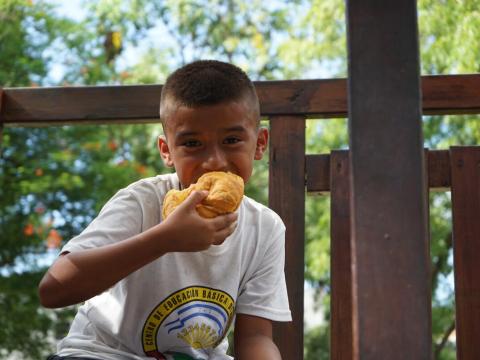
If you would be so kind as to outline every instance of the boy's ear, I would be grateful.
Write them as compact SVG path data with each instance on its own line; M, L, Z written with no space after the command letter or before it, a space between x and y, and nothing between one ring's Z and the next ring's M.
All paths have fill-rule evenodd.
M160 135L158 138L157 142L157 146L161 157L166 167L173 167L174 165L168 145L168 144L164 135Z
M265 151L266 151L268 144L268 138L269 134L267 129L262 127L258 130L258 131L256 147L254 159L257 160L261 160Z

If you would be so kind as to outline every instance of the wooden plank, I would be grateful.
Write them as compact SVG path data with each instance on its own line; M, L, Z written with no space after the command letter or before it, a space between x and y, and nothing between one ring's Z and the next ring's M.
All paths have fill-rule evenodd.
M345 79L325 79L323 80L297 80L256 82L255 85L260 102L262 115L270 116L275 115L302 115L302 118L307 117L332 118L339 117L346 117L347 109L347 84Z
M0 116L0 157L2 156L3 152L3 133L4 123L3 123L1 115ZM3 94L3 89L4 88L0 87L0 115L2 112Z
M158 122L158 110L161 85L140 85L134 86L57 87L47 88L5 88L5 105L0 115L8 126L38 126L55 124L82 123L117 123ZM276 115L303 115L303 117L327 118L347 116L347 86L346 79L325 79L323 80L300 80L255 82L261 105L262 115L266 117ZM480 113L480 74L452 75L426 76L422 77L423 99L423 114L455 114Z
M331 286L330 359L335 360L353 360L353 329L352 325L353 315L352 269L350 220L350 206L349 155L348 151L331 151L331 165L330 169L331 179Z
M422 90L423 114L428 115L439 114L437 115L448 114L480 114L480 109L478 106L480 99L480 74L466 75L422 76Z
M7 124L11 123L16 126L27 125L41 125L66 124L80 120L85 124L96 123L110 123L110 120L116 121L143 122L159 122L159 103L161 86L149 85L141 85L139 86L103 86L32 88L5 89L5 107L2 112L3 121Z
M308 193L328 193L330 190L330 185L329 181L330 177L330 154L320 154L318 155L306 155L306 171L307 177L306 181ZM428 162L427 161L428 176L428 185L431 190L438 191L447 191L450 187L451 182L450 173L450 159L449 150L431 150L427 152Z
M431 359L429 272L426 250L427 226L425 175L421 120L420 87L416 1L376 0L347 0L347 18L349 65L349 117L351 189L351 204L354 276L355 280L354 295L354 358L377 360Z
M455 292L456 314L456 330L457 360L475 360L480 359L480 348L479 344L480 332L480 263L478 259L480 252L480 147L451 147L451 154L453 238Z
M307 192L311 194L314 193L328 193L330 190L330 154L321 154L317 155L306 155L306 161L305 159L306 169L306 182Z
M279 116L270 118L270 138L269 205L284 221L286 228L286 242L285 246L286 260L286 278L290 307L292 312L293 322L287 323L274 323L274 339L281 352L283 359L303 359L303 336L304 282L305 193L305 168L304 163L305 141L305 120L293 119L288 116Z
M426 235L423 244L423 252L422 252L427 269L427 297L426 301L428 305L427 308L427 318L430 320L427 324L427 331L429 335L430 344L433 344L432 333L432 281L431 283L432 275L432 263L430 250L431 246L430 199L429 185L430 177L429 172L430 166L435 166L434 161L438 159L438 156L434 155L430 156L431 151L427 148L424 148L423 154L424 162L423 166L424 170L424 192L423 190L425 209ZM438 152L433 151L433 154L449 152L447 151L442 151ZM432 348L430 351L430 355L433 360ZM449 156L447 160L449 163Z
M447 191L451 185L450 160L450 155L449 150L429 150L428 152L426 168L427 168L428 186L430 189Z

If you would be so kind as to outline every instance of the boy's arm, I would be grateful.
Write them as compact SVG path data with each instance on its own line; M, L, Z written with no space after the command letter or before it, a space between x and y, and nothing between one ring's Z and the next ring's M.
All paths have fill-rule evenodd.
M71 253L67 253L59 257L44 276L39 286L39 295L42 305L49 308L63 307L81 302L101 293L131 273L169 252L189 252L206 250L212 245L219 245L235 230L237 214L230 214L211 219L200 218L194 207L207 195L202 192L193 192L185 202L181 205L163 222L143 232L128 239L109 245Z
M234 336L234 342L235 360L242 360L246 359L251 360L281 360L281 356L279 351L272 339L272 322L267 319L255 316L243 314L237 314L235 323Z

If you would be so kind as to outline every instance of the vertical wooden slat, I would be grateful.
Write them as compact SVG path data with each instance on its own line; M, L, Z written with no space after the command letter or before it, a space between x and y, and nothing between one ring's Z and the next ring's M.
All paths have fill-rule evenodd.
M352 295L351 236L350 230L349 159L348 151L332 151L330 162L331 216L331 314L330 328L331 334L330 346L331 360L353 360Z
M351 205L354 276L354 341L359 359L380 360L431 359L429 275L426 250L427 232L427 219L425 199L425 173L422 135L417 21L415 0L347 0L347 16L349 64L349 118L351 189Z
M451 162L452 192L453 240L454 258L455 297L456 305L456 328L457 360L480 360L480 261L478 260L480 252L480 147L452 147L450 152Z
M433 340L431 336L432 332L432 326L431 322L432 314L432 273L432 264L430 248L431 248L431 232L430 225L431 227L430 216L430 180L431 182L430 175L435 174L435 170L430 173L430 169L438 166L442 171L441 165L435 155L431 156L433 152L426 148L424 150L424 166L425 172L424 181L425 187L424 198L426 217L426 238L424 242L424 255L427 268L428 286L427 296L428 295L427 301L429 305L428 310L428 318L430 321L428 324L428 331L430 335L429 338L432 345ZM430 358L434 359L434 355L431 350ZM445 182L441 183L445 185Z
M0 156L2 156L3 152L3 128L4 124L2 118L2 109L3 93L3 89L4 88L0 87Z
M427 152L428 156L426 159L426 164L428 183L429 188L437 188L435 190L448 191L451 185L450 164L450 157L449 150L437 150L433 151L429 150Z
M286 225L286 243L285 247L286 259L286 278L290 307L292 312L293 322L289 323L274 323L274 339L281 352L283 359L303 359L303 334L304 284L304 237L305 215L305 119L301 117L287 116L270 117L270 160L269 183L269 206L280 215Z

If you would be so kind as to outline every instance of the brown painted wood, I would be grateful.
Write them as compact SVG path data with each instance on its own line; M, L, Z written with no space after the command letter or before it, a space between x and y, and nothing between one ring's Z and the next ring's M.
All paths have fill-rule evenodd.
M426 152L428 153L426 166L428 174L428 188L441 191L445 191L449 189L451 185L450 164L450 155L449 150L430 150Z
M306 184L308 193L328 193L330 190L330 154L320 154L318 155L306 155L305 163L306 165Z
M358 346L358 359L380 360L431 359L429 270L425 249L428 240L424 159L421 120L421 104L416 5L416 0L347 0L347 21L349 64L349 125L351 172L351 204L354 276L355 280L354 307L354 356Z
M304 283L304 242L305 232L304 228L305 218L305 167L304 163L305 141L305 119L294 119L288 116L279 116L270 118L270 150L269 193L269 206L280 215L286 225L286 242L285 246L286 260L286 278L290 307L292 312L293 322L287 323L274 323L274 339L281 352L283 359L303 359L303 337Z
M432 321L431 323L432 315L432 285L431 281L432 277L432 263L430 251L431 246L430 215L430 200L429 183L430 179L429 172L430 166L435 166L433 159L437 159L436 155L430 156L431 151L424 147L423 155L424 153L424 167L425 171L424 178L424 196L426 228L426 235L422 254L423 254L427 269L427 275L428 279L427 288L427 298L426 300L428 304L427 311L427 316L430 321L426 324L431 343L433 341L432 336ZM430 354L430 359L427 360L433 359L433 354L431 349ZM449 151L441 151L445 153ZM445 188L441 189L445 191ZM447 161L449 162L449 157Z
M99 122L106 123L122 121L137 122L159 122L159 103L161 86L149 85L140 85L138 86L104 86L33 88L5 89L5 101L6 105L2 112L2 116L5 122L18 126L26 124L39 125L64 124L73 122L86 124Z
M475 360L480 359L480 265L479 257L480 245L480 147L451 147L452 197L453 239L456 316L456 328L457 360Z
M480 114L480 109L478 103L480 99L480 74L466 75L422 76L422 90L423 114L427 115L438 114Z
M318 155L306 155L307 193L328 193L330 190L330 154L320 154ZM428 176L428 185L431 190L440 191L447 191L450 187L451 183L450 174L450 159L449 150L431 150L427 152L428 162L427 161Z
M4 88L0 87L0 157L2 156L3 152L3 130L4 124L1 115L2 111L3 93L3 89Z
M8 126L35 126L72 123L80 124L95 123L118 123L157 122L161 85L140 85L134 86L57 87L49 88L5 88L5 105L0 115ZM331 118L347 116L347 86L346 79L326 79L322 80L299 80L255 82L260 99L262 116L283 115L302 115L306 117ZM423 114L453 114L480 113L480 74L454 75L426 76L422 77L423 107Z
M315 117L324 118L345 117L347 110L346 88L347 84L345 79L328 79L320 80L296 80L256 82L255 84L260 101L262 114L267 116L284 114L289 115L303 115L303 117Z
M348 151L332 151L330 172L331 176L331 287L330 356L330 360L353 360L353 331L352 324L353 316L352 271L350 219L350 206L349 155Z

